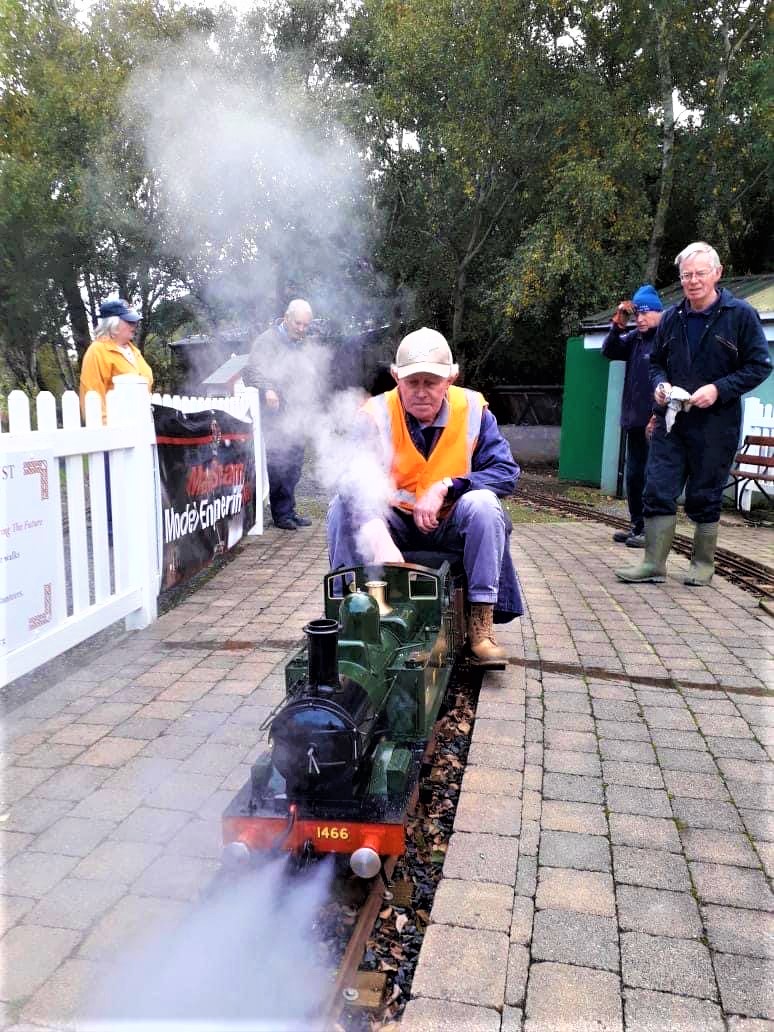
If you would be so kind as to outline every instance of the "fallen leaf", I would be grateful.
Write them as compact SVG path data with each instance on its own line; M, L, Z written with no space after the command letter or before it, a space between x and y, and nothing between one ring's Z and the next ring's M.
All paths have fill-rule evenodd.
M408 922L408 918L405 914L401 914L396 917L395 925L398 933L401 933Z

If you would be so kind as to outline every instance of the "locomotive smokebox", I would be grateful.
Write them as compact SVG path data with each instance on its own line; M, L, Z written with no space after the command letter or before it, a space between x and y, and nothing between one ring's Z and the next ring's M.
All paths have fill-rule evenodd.
M323 618L310 621L303 629L307 639L309 689L316 691L324 690L335 691L339 686L339 680L337 656L337 648L339 625L337 620Z

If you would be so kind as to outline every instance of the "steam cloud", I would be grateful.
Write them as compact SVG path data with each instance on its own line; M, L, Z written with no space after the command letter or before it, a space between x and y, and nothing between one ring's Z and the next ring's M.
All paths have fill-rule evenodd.
M164 232L163 249L200 274L199 290L216 308L236 310L256 337L273 317L280 316L290 294L309 300L316 314L344 326L375 310L374 298L361 294L351 273L352 258L364 249L367 236L359 210L364 196L365 173L355 147L343 129L317 108L313 92L303 89L278 59L273 62L224 57L216 41L195 37L170 45L141 65L131 80L124 102L127 121L140 130L148 164L154 169ZM379 455L349 434L363 393L335 390L336 360L327 347L306 345L302 363L289 353L287 369L272 369L282 387L292 424L285 427L288 439L305 440L313 450L317 477L330 496L339 488L369 511L386 509L391 487Z
M329 891L333 867L328 861L287 887L284 877L285 861L280 860L242 877L212 899L200 904L174 933L154 939L120 961L101 989L84 1027L93 1032L172 1032L321 1032L320 1012L331 983L331 973L319 960L319 947L314 936L314 920Z

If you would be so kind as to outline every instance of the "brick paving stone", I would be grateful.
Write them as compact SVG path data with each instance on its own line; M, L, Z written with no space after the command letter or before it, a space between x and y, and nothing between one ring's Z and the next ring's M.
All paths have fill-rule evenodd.
M545 752L544 761L545 770L549 772L593 776L600 776L602 772L600 761L597 755L589 752L576 752L556 749L548 747Z
M515 884L518 851L515 847L513 839L503 836L456 832L451 836L444 864L444 876L486 882L494 882L510 885Z
M111 838L121 841L152 842L163 843L171 838L189 819L189 814L182 811L154 809L147 807L141 807L136 810L113 831Z
M531 951L533 961L546 960L573 964L619 972L618 928L614 918L549 909L537 911L535 915Z
M49 737L51 744L60 744L88 746L93 744L108 733L108 728L103 725L92 725L85 723L68 725Z
M658 817L672 817L672 812L668 796L664 790L617 785L608 785L605 790L609 810L618 813L630 813Z
M772 908L772 896L764 874L759 870L716 864L691 861L689 865L699 898L703 902L717 903L751 909L766 910Z
M179 772L164 778L157 788L147 795L145 801L149 807L197 812L202 805L220 786L222 779L216 776Z
M614 844L635 847L667 850L673 852L681 852L681 845L675 822L669 819L627 814L610 814L609 820L610 824L611 840Z
M161 852L161 846L154 843L124 842L109 841L104 842L80 862L71 872L72 877L81 879L112 880L127 886L138 877Z
M693 750L658 748L658 763L664 771L682 771L717 775L717 767L713 758L708 752L701 752Z
M3 979L0 985L0 1000L12 1001L29 996L41 986L77 944L78 934L70 930L30 925L17 925L3 937Z
M737 810L732 804L719 801L687 798L673 798L672 803L672 809L678 824L695 827L735 831L742 830L742 824Z
M700 751L707 751L705 740L698 732L680 731L658 728L653 728L650 733L650 737L654 745L658 748L689 749Z
M603 760L656 764L656 754L652 745L648 742L617 741L610 739L603 739L598 743Z
M503 932L509 932L511 928L514 896L511 887L500 884L444 878L439 883L433 903L431 918L433 923Z
M602 699L633 702L637 701L633 690L623 685L589 681L589 693L593 699Z
M650 729L660 729L677 731L694 732L696 728L696 722L689 711L674 707L660 706L644 706L643 711L644 718Z
M639 705L634 701L629 702L594 698L592 703L594 715L598 720L606 720L637 723L642 721Z
M546 731L585 734L594 734L594 720L592 716L587 714L556 710L550 710L544 714L543 721Z
M621 957L623 982L627 986L650 989L717 1001L717 991L709 951L702 943L691 940L652 936L637 932L624 932L621 936Z
M738 758L722 757L717 760L718 766L726 778L742 781L747 781L771 786L774 782L774 764L757 762Z
M521 828L521 801L518 797L510 798L503 796L490 796L464 791L460 797L454 823L454 831L461 831L507 835L518 835Z
M531 820L539 820L541 815L542 801L542 797L540 792L526 788L523 792L522 818L524 821Z
M601 779L582 776L569 775L554 773L546 773L544 776L543 793L545 797L570 801L597 803L603 803L604 797Z
M680 891L690 891L690 884L687 865L683 857L667 851L620 846L615 845L613 851L614 871L616 882Z
M523 770L524 762L524 748L515 748L504 750L499 746L478 742L474 740L471 745L468 755L468 765L519 771Z
M33 840L33 835L17 832L0 830L0 863L4 863L11 859L12 857L25 850Z
M182 729L178 735L177 724L173 724L169 733L163 735L156 739L146 743L142 751L142 756L153 757L162 757L183 760L189 756L204 743L204 737L183 733ZM259 726L263 718L255 723L255 727Z
M510 940L526 946L531 941L534 915L534 903L532 899L516 895L513 899L513 903L510 930ZM443 881L439 884L444 885ZM438 895L436 892L436 900Z
M609 917L615 916L615 903L612 878L608 873L581 871L569 869L544 867L539 868L539 878L536 897L536 906L540 909L553 909L566 910Z
M536 857L530 856L520 856L518 860L517 876L515 886L515 891L517 895L529 897L534 897L536 892L537 878L537 861Z
M8 894L38 898L42 897L67 875L78 862L77 857L37 852L31 850L17 855L6 864L3 870L3 892Z
M501 1022L500 1013L494 1009L419 997L410 999L401 1018L400 1024L401 1032L459 1032L463 1029L467 1032L501 1032Z
M666 689L636 688L636 696L638 701L642 707L666 707L680 709L686 709L686 702L678 692L672 689Z
M59 1028L76 1028L84 1005L105 974L104 966L91 961L75 959L65 961L25 1005L20 1013L23 1021L32 1023L36 1029L41 1025Z
M523 1004L526 990L527 978L530 961L530 952L525 946L512 942L509 947L508 962L505 991L505 1003L510 1006L518 1006Z
M52 770L46 769L8 765L4 770L4 776L2 786L2 798L5 803L14 803L35 789L52 776Z
M695 719L700 729L705 736L711 736L749 739L754 736L747 723L740 717L717 716L697 713Z
M82 958L103 961L119 955L152 937L162 936L171 932L189 911L189 905L177 901L127 895L120 899L114 907L99 920L79 949L78 956Z
M592 835L607 835L607 824L603 806L599 804L553 800L545 800L542 805L541 824L543 828L558 831L581 833Z
M697 904L689 892L675 892L639 886L621 884L617 886L618 916L621 930L642 932L651 935L684 938L699 938L704 934Z
M645 723L630 723L602 720L598 720L596 724L597 735L601 738L611 738L616 740L650 742L650 733Z
M729 1032L774 1032L774 1021L769 1021L765 1019L751 1019L735 1016L730 1016L728 1020L728 1028Z
M774 1019L774 994L771 987L774 983L774 962L756 958L735 956L728 954L716 954L714 958L715 968L723 1007L726 1012L769 1019Z
M774 917L771 913L730 907L726 907L708 904L701 907L709 945L720 952L774 959Z
M559 1030L592 1029L596 1032L623 1032L622 1008L619 977L614 973L583 967L549 962L534 963L530 968L525 1011L526 1017L525 1032L559 1032Z
M101 767L121 767L129 759L141 751L146 744L143 740L127 738L121 738L109 735L99 741L79 756L78 762L85 765Z
M131 886L132 892L139 896L156 896L164 899L195 900L207 886L221 865L212 859L165 854L157 858L145 869Z
M504 997L509 945L507 936L497 932L431 924L426 931L421 952L412 983L412 993L417 996L495 1008L501 1007Z
M524 741L525 727L523 723L512 721L504 721L497 719L477 718L474 733L474 741L483 744L495 745L501 748L508 749L522 746Z
M522 790L522 776L520 772L505 770L500 768L474 767L470 766L466 768L463 780L463 793L468 792L490 795L498 795L510 797L520 797Z
M708 1001L648 990L625 988L624 993L625 1019L627 1032L725 1032L725 1025L720 1007Z
M550 830L545 829L540 839L539 863L546 867L567 868L594 871L611 871L609 846L605 837Z
M664 782L659 768L654 764L646 764L634 762L605 761L603 765L603 779L606 783L648 788L656 788L660 789L664 787Z
M7 930L17 923L36 904L33 899L18 896L0 895L0 937L5 934Z
M681 833L686 859L756 868L760 866L759 859L751 847L748 839L743 833L719 831L710 829L701 829L685 828Z
M663 776L668 791L674 796L689 798L727 801L730 796L721 777L716 774L701 774L682 771L666 770Z
M524 784L525 788L533 790L538 790L542 787L543 769L542 764L537 764L525 763L525 767L523 772Z
M518 846L520 855L537 855L540 838L540 823L537 821L527 821L525 820L522 825Z
M125 891L124 886L117 882L93 881L69 877L61 881L43 897L24 919L24 924L29 924L78 930L85 930L109 907L113 905Z
M774 792L770 786L747 781L741 781L728 778L725 783L732 798L738 807L774 811Z
M142 801L141 793L124 790L100 788L84 798L71 810L69 816L73 818L93 820L122 821L138 808Z
M591 712L591 705L588 698L584 695L579 693L546 692L544 696L545 706L547 710L588 714Z
M30 795L12 804L7 811L7 819L3 823L4 830L33 834L38 834L68 812L73 804L67 801L42 799L37 796Z
M545 736L545 744L546 750L553 750L563 752L588 753L596 754L597 748L597 739L593 733L568 730L547 730Z
M115 821L79 818L68 815L55 823L38 836L31 848L36 852L51 853L80 857L87 855L92 849L110 833L115 826Z

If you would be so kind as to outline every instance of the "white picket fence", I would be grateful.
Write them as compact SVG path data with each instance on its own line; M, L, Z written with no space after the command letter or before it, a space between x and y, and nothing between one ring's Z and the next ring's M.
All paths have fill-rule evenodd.
M32 406L25 392L13 391L8 397L8 427L0 426L0 576L0 686L7 684L122 618L128 629L145 627L156 618L162 554L160 491L154 429L146 383L138 377L126 376L107 397L105 426L98 395L87 394L83 424L77 393L67 392L61 397L61 425L58 421L56 399L49 391L37 395ZM185 398L154 395L152 401L190 412L213 408L253 422L256 448L257 522L249 533L262 533L262 504L266 481L257 392L250 389L237 398ZM107 491L111 498L112 544L108 538ZM105 471L107 464L111 473L107 487Z
M742 445L746 436L763 436L774 437L774 404L764 404L757 398L749 397L745 399L743 418L743 424L740 443ZM742 490L740 498L740 509L749 512L751 507L753 493L760 493L754 484L748 482ZM749 454L761 454L772 455L772 449L754 445ZM764 466L759 469L764 474L771 471Z

